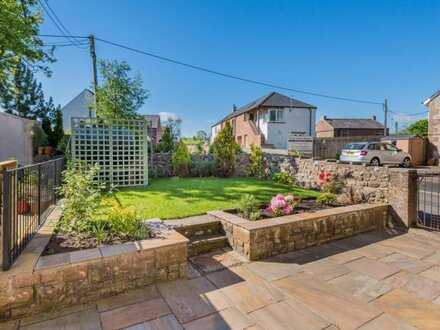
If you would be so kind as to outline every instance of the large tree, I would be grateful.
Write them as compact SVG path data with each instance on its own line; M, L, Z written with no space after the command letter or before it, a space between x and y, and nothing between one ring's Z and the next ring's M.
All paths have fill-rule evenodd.
M428 119L423 119L413 123L408 126L405 127L397 133L400 135L411 134L416 134L422 137L426 138L428 135Z
M15 72L23 61L37 70L42 70L46 75L50 75L50 71L44 63L53 62L52 53L53 49L49 50L45 49L43 45L43 41L38 37L39 27L42 22L42 13L40 9L36 8L37 0L2 0L0 6L0 82L4 83L9 80L15 75Z
M160 114L161 118L161 122L162 126L166 126L167 127L171 130L171 134L174 136L179 137L181 136L181 131L182 119L173 113L165 112L161 112Z
M0 103L5 112L23 117L32 119L43 118L42 111L44 104L44 95L43 95L41 83L38 83L34 77L32 70L25 64L21 63L17 68L11 80L0 80Z
M149 96L146 90L142 89L142 78L138 72L132 79L129 75L131 68L125 61L121 62L113 61L110 62L102 60L99 63L101 77L104 82L95 90L97 103L90 106L96 110L97 116L101 118L117 119L134 117L138 114L138 110L142 107L145 101Z

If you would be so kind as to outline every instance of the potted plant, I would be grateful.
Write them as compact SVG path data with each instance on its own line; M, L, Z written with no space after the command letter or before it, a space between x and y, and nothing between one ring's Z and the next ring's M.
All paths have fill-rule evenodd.
M44 155L48 156L52 156L53 151L53 147L48 145L44 147Z
M22 189L19 188L18 190L17 197L17 213L20 214L28 213L30 210L30 205L26 198L26 197Z
M39 147L38 146L37 151L38 156L42 156L44 153L44 147Z

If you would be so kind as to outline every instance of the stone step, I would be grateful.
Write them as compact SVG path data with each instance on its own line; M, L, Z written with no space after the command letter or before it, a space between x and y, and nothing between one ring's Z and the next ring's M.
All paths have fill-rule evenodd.
M188 238L195 237L203 235L216 234L223 234L223 231L220 220L206 215L201 216L196 216L183 219L169 220L166 222L173 225L175 230L181 234Z
M190 257L193 256L214 251L220 249L227 247L228 242L227 237L223 234L209 234L205 235L201 235L189 237L190 241L188 244L188 253Z

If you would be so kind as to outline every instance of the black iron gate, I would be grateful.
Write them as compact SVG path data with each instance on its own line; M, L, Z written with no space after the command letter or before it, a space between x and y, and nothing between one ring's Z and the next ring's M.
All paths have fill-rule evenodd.
M440 230L440 172L434 171L418 171L417 192L417 213L418 217L417 222L417 226L434 230Z

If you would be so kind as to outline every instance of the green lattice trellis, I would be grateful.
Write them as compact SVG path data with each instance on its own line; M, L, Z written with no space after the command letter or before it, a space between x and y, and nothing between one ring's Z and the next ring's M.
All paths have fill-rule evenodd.
M83 161L89 164L99 164L101 170L99 180L109 182L121 187L134 186L144 186L148 184L148 165L147 142L147 123L143 118L129 119L119 119L105 120L97 118L71 118L71 125L72 161Z

